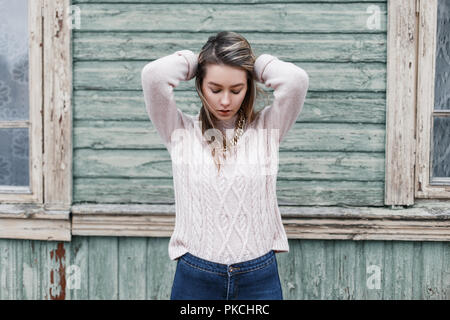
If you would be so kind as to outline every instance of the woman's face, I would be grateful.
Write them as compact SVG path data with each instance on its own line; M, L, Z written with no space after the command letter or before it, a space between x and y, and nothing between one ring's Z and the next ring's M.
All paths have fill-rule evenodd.
M247 80L246 71L238 68L224 65L210 64L206 68L206 74L202 83L202 92L208 103L212 109L208 109L218 120L226 120L232 118L239 110L247 92Z

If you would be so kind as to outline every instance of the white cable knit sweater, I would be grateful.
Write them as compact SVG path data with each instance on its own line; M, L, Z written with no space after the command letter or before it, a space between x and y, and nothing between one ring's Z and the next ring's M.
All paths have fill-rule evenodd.
M255 120L247 126L237 145L235 154L223 161L218 173L202 133L198 116L189 116L177 109L172 88L179 86L180 81L190 81L195 75L198 56L188 50L182 50L148 63L142 70L142 84L147 111L152 122L171 156L175 197L176 218L174 231L169 242L169 256L173 261L187 252L204 259L223 264L230 264L250 260L263 255L272 250L279 252L288 252L289 248L286 233L282 224L276 196L276 187L279 143L295 122L303 106L309 82L308 75L302 68L268 54L261 54L255 62L254 71L258 81L274 89L274 102L261 110ZM237 114L233 118L220 124L221 128L233 130Z

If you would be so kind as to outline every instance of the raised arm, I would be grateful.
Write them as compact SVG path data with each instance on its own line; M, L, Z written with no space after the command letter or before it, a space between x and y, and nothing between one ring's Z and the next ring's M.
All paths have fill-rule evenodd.
M187 81L193 78L196 72L199 57L189 50L181 50L148 63L142 70L141 75L142 86L143 90L146 109L150 119L161 137L165 146L169 149L171 141L171 135L174 130L185 127L186 117L176 106L173 89L178 86L180 81Z
M296 121L303 107L309 84L309 78L307 73L301 68L292 63L283 61L269 54L262 54L255 61L254 71L258 81L264 83L266 86L274 89L274 99L272 104L261 111L261 116L264 123L264 127L268 129L279 129L279 143Z

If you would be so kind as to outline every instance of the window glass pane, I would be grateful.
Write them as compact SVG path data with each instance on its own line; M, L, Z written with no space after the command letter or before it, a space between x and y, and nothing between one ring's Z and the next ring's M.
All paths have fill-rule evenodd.
M433 140L432 144L433 149L432 156L432 177L445 178L450 177L450 117L434 117Z
M29 186L29 143L28 128L0 128L0 185L7 186Z
M27 0L0 0L0 121L9 120L28 120L29 116L29 98L28 75L28 67L29 63L28 54L28 11Z
M437 25L436 52L435 91L435 110L450 110L450 0L438 0Z

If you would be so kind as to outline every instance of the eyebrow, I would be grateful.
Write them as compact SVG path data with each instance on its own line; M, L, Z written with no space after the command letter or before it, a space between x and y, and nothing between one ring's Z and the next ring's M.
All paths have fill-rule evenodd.
M243 83L237 83L239 84L232 85L231 88L237 87L238 86L242 86L245 84ZM210 81L210 82L207 83L210 84L221 87L221 85Z

